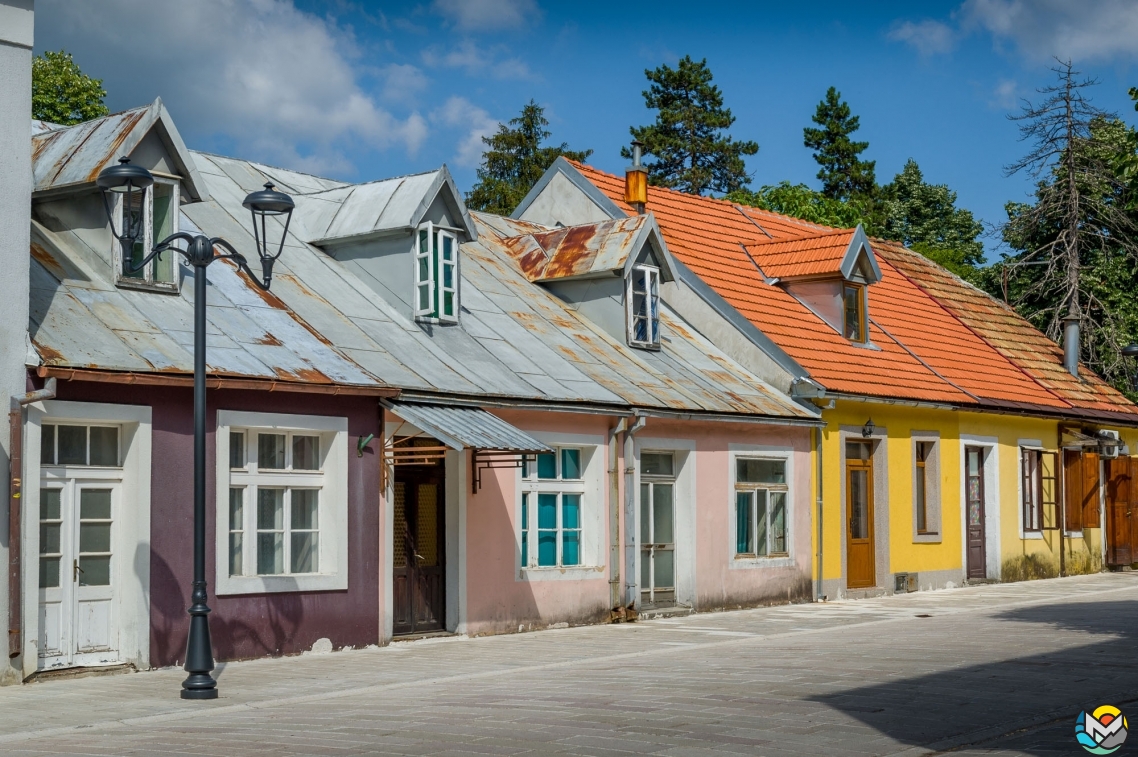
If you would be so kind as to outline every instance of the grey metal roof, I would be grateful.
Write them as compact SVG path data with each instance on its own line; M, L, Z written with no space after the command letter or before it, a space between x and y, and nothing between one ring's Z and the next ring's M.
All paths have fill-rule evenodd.
M448 186L456 198L459 194L448 169L444 166L435 171L354 185L348 185L297 196L296 217L307 234L305 241L318 245L345 239L358 239L417 226L430 204L444 186ZM468 213L460 202L457 208L469 236L474 236L475 232Z
M204 200L208 195L171 117L159 98L148 106L125 111L69 127L38 130L33 122L32 150L33 154L33 193L38 194L79 185L93 185L100 171L116 162L121 156L130 154L138 144L152 129L156 131L176 164L191 198Z
M636 409L811 419L818 417L740 366L665 307L661 316L665 347L657 352L633 349L613 338L521 273L505 245L506 238L548 229L499 217L471 214L478 238L462 246L460 324L436 327L406 318L350 268L303 240L311 233L302 222L292 227L274 274L272 293L262 293L232 266L221 261L209 267L209 365L214 374L336 385L395 387L428 396L589 405L621 411ZM186 279L178 296L115 287L109 250L97 249L96 235L85 229L55 232L33 224L31 338L43 364L50 366L189 375L192 371L192 271L182 266ZM214 155L189 153L210 199L182 206L181 229L225 238L252 257L255 250L243 197L270 179L290 193L332 196L345 185L310 175Z
M457 451L465 448L522 452L550 452L551 448L503 420L479 408L390 401L384 400L383 405L404 420L411 423Z

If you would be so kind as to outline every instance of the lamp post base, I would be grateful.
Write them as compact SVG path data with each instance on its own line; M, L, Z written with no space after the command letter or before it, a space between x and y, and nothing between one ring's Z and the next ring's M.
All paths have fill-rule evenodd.
M187 688L183 688L180 695L182 699L200 700L218 699L218 690L215 688L205 688L199 689ZM183 684L184 687L188 681Z

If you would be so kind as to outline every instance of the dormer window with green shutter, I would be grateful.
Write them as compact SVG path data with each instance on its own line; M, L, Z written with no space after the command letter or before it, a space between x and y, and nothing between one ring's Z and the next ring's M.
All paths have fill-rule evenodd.
M178 231L179 187L177 182L156 178L154 184L143 192L130 195L134 203L129 205L126 199L120 201L118 228L124 228L127 223L137 223L141 215L142 231L133 248L131 262L132 266L138 266L150 250L165 238ZM118 285L123 286L178 292L178 253L170 251L157 257L139 270L118 270ZM121 258L115 256L117 267Z
M415 236L414 258L415 270L414 315L418 318L435 320L441 322L457 322L459 309L458 273L458 240L454 233L427 221L418 227Z

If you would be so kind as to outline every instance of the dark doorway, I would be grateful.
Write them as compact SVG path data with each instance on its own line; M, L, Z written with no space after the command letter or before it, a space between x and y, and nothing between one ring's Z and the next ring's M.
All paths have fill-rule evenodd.
M1106 537L1107 545L1106 562L1108 566L1127 566L1138 561L1138 486L1133 482L1138 470L1138 458L1121 456L1106 461L1107 467Z
M986 579L985 493L984 488L984 448L970 446L965 448L966 502L967 574L968 579Z
M397 466L394 474L393 561L393 635L403 635L445 630L445 490L443 465Z

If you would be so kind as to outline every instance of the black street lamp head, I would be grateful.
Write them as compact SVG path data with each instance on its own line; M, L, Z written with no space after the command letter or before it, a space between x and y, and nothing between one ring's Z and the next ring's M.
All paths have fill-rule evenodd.
M1132 343L1121 349L1122 356L1129 358L1133 358L1138 357L1138 343Z
M276 190L272 182L264 184L264 189L250 193L243 202L243 206L251 211L253 222L253 227L257 251L262 264L265 286L269 286L273 264L281 255L295 203L289 195ZM284 225L279 243L274 251L268 240L266 217L284 215Z
M129 265L133 248L143 231L143 212L132 212L134 208L142 209L145 191L153 184L153 176L146 168L131 163L129 158L121 157L117 165L108 167L99 173L96 183L102 193L106 212L112 233L121 243L124 265ZM122 232L116 231L113 211L111 205L111 194L121 195L124 205Z

